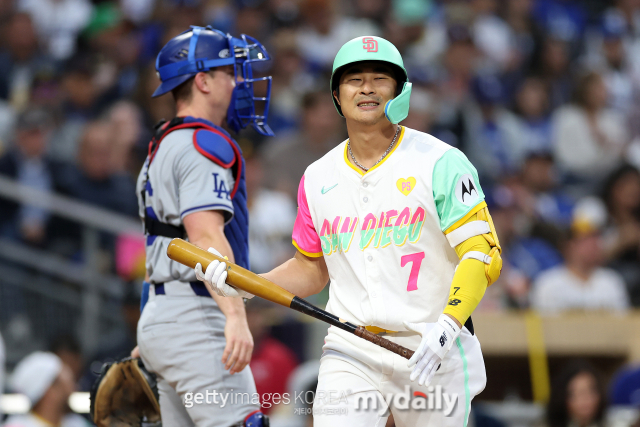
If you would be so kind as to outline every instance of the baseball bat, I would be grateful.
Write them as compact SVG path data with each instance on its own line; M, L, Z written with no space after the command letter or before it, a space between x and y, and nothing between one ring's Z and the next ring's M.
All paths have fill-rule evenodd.
M319 308L268 280L221 257L215 255L179 238L174 238L170 243L167 249L168 258L194 269L196 264L201 263L204 272L211 261L218 260L227 264L227 282L235 287L262 298L293 309L351 333L386 349L407 359L411 358L414 352L368 331L362 326L357 326Z

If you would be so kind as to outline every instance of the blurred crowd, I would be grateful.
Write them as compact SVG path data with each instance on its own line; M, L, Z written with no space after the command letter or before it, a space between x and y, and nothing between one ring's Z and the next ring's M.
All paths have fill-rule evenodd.
M345 126L332 105L328 84L334 55L343 43L362 34L382 36L394 43L402 53L413 87L410 115L402 124L431 134L462 150L476 166L505 253L502 277L489 288L478 310L491 311L532 308L546 314L578 310L626 311L640 303L640 0L27 0L0 0L0 174L28 187L60 194L136 219L135 179L143 162L154 123L174 116L172 95L150 98L159 82L155 70L155 55L168 40L194 25L209 25L235 35L246 33L264 43L273 60L258 72L274 77L268 122L277 135L268 139L249 129L236 136L245 154L250 216L251 269L263 273L292 255L291 232L296 213L296 189L306 167L347 137ZM42 208L0 198L0 237L82 261L80 227ZM144 243L139 236L103 236L104 272L119 274L125 281L139 281L143 273ZM265 367L265 386L285 380L271 378L268 367L285 357L288 371L296 364L296 355L270 338L265 330L254 326L266 347L255 347ZM135 327L128 327L119 339L122 349L104 351L114 357L135 341ZM126 325L135 325L136 317L131 313Z
M596 1L552 0L136 0L3 0L0 5L0 173L34 189L61 194L135 218L137 213L133 182L145 157L153 124L174 114L170 95L153 100L150 96L158 83L154 68L154 57L164 43L193 24L211 26L234 34L247 33L265 44L273 60L259 72L274 76L269 122L277 137L265 138L250 130L237 135L246 157L251 217L252 269L263 272L292 254L289 238L296 211L295 192L304 168L345 138L345 127L333 108L327 86L334 54L343 42L361 34L382 35L400 48L414 88L409 115L403 125L432 134L463 151L477 167L504 249L506 264L501 280L490 288L480 310L532 307L547 312L587 308L621 311L640 304L640 125L640 3L635 0ZM0 235L81 260L79 227L51 214L44 208L2 200L0 204ZM129 280L139 278L141 263L129 262L127 268L117 269L119 260L142 256L142 241L132 243L122 237L102 240L111 260L104 265Z

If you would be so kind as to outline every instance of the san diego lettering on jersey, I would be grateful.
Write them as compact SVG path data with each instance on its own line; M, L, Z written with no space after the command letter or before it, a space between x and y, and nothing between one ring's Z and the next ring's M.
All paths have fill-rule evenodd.
M368 247L383 248L393 244L397 246L402 246L408 241L412 243L418 242L424 223L426 213L424 208L418 207L413 210L409 207L404 207L399 210L395 209L384 211L377 215L369 212L362 220L358 217L342 216L337 216L332 220L324 219L319 234L323 255L328 256L337 252L345 253L349 251L355 235L359 236L358 246L361 251ZM355 232L360 223L359 233Z

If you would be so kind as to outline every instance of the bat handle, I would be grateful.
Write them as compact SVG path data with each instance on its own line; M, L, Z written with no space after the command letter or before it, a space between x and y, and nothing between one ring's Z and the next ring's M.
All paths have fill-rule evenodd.
M377 345L382 347L407 359L410 359L415 352L379 336L367 330L363 326L358 326L354 333L358 336Z

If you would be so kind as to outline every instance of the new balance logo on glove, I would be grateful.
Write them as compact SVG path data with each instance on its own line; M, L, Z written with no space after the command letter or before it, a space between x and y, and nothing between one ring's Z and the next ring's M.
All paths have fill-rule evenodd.
M443 333L440 338L439 341L441 347L445 347L443 346L445 345L447 340L446 333Z

